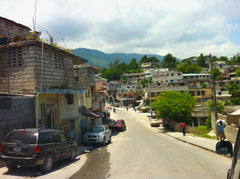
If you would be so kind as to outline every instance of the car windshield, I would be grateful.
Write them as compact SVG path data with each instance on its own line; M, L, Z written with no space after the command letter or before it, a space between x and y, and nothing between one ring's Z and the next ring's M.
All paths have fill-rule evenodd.
M104 127L102 126L93 126L91 130L91 132L103 132L104 131Z
M152 119L152 122L157 122L159 120L155 119Z
M117 121L116 124L122 124L122 121Z
M9 134L4 141L6 142L15 143L31 144L36 144L36 135L35 133L31 131L22 130L20 131L14 131Z

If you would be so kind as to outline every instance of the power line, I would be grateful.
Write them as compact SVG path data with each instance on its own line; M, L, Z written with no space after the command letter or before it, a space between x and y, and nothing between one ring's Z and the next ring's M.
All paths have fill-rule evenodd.
M196 18L197 20L203 7L206 2L206 0L204 0L202 4L197 13L191 22L186 28L182 35L181 36L177 41L178 43L182 38L183 40L183 37L187 34L185 33L189 30L196 20Z

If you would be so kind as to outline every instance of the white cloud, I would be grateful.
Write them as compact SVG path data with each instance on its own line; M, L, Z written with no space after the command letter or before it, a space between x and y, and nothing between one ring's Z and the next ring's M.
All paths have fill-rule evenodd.
M63 38L68 48L76 48L81 47L101 50L107 53L121 52L130 53L142 53L140 54L153 53L163 55L170 53L179 58L187 58L191 56L196 56L201 53L222 56L232 56L239 51L240 44L236 44L232 40L240 37L233 37L233 33L239 34L240 13L239 9L240 1L234 0L213 0L209 1L205 0L130 0L123 0L119 1L115 0L66 0L37 0L37 22L36 26L37 30L43 31L43 39L47 38L46 30L50 33L59 44L65 46L62 41ZM32 20L34 16L34 0L10 0L8 1L0 1L0 11L2 16L23 24L32 28Z

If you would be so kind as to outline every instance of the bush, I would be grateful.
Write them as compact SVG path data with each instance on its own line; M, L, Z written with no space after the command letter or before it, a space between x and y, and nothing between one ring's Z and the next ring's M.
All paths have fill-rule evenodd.
M206 134L210 131L208 130L207 126L201 125L203 126L198 126L195 131L195 133L199 135Z
M209 115L205 123L206 126L209 131L212 129L211 120L211 113L209 113Z
M209 130L207 126L201 125L203 126L198 126L195 130L194 134L197 136L203 137L206 138L214 138L208 135Z

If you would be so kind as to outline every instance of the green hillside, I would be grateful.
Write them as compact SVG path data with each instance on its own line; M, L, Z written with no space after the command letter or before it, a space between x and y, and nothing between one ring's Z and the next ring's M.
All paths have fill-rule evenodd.
M87 60L88 60L88 64L96 66L98 66L101 68L108 67L109 63L115 61L115 59L119 59L121 64L123 62L127 64L134 58L139 62L140 60L145 54L139 54L131 53L132 54L118 53L106 54L106 53L96 50L89 49L83 48L76 48L78 49L74 49L73 52L74 53L79 56ZM161 61L163 60L163 56L151 54L146 54L149 57L154 56L160 60Z

